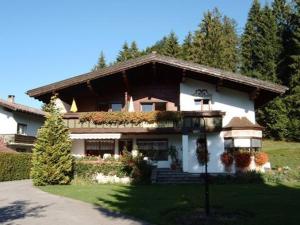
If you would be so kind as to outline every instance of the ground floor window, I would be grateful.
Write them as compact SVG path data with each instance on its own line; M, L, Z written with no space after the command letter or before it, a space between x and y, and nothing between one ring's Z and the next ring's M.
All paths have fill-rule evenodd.
M104 154L114 154L115 144L115 140L103 139L101 140L86 140L85 143L85 154L89 156L99 156L103 157Z
M119 152L122 156L123 151L125 150L131 152L133 147L133 143L132 139L120 139L119 142Z
M164 160L168 160L168 140L166 139L154 139L156 140L150 139L137 139L137 144L139 152L143 154L143 156L149 157L149 159L157 161Z

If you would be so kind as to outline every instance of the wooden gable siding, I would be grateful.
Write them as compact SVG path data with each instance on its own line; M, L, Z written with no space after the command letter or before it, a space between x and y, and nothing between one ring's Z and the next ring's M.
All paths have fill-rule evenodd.
M126 103L131 97L133 98L135 111L140 111L140 102L166 102L167 106L167 110L174 111L179 110L179 91L180 71L172 68L166 68L162 65L156 67L154 72L151 64L127 71L123 74L116 74L113 76L105 77L101 79L92 81L88 83L82 84L65 89L58 93L60 99L71 105L73 98L75 99L79 112L99 111L99 103L121 103L124 111ZM125 75L128 83L127 86L124 81L124 77Z

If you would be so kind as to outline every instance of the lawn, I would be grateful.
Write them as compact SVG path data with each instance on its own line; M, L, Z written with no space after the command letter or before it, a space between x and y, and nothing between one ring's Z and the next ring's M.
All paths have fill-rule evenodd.
M185 222L189 220L191 212L203 208L203 185L140 185L136 186L104 185L91 184L87 185L74 184L67 186L50 186L42 187L41 189L48 192L84 201L114 211L120 212L143 220L154 224L163 225L173 225L178 224L183 225L180 219L185 218ZM213 209L218 211L235 214L234 220L226 218L219 224L256 225L266 225L299 224L300 218L299 210L300 206L300 183L293 182L284 184L220 184L211 185L211 204ZM288 166L295 169L299 166L300 152L300 143L293 143L265 141L263 149L270 155L272 165L281 166Z

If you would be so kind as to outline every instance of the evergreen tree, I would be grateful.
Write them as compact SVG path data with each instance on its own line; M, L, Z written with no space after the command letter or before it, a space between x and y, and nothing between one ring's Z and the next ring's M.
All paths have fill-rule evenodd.
M105 57L103 51L101 51L100 56L98 60L98 62L94 67L92 70L92 71L96 71L103 68L107 67Z
M181 53L180 57L184 60L191 61L193 61L194 58L193 57L194 46L193 43L193 35L190 31L187 36L185 38L182 45L181 49Z
M134 40L131 44L129 51L130 53L130 58L136 58L140 56L141 54L141 53L138 48L137 44Z
M290 111L289 112L290 123L289 125L290 133L289 138L295 140L300 141L300 0L295 0L295 8L294 12L292 16L292 35L291 42L292 48L290 56L291 63L289 66L291 73L289 83L289 89L290 87L289 94L286 98L287 105Z
M125 42L122 47L122 49L119 53L116 60L118 62L122 62L127 60L131 58L131 54L130 49L127 42Z
M163 54L163 49L167 40L167 36L165 36L160 40L158 41L153 45L149 47L147 47L145 51L147 55L148 54L153 52L157 52L159 54Z
M178 41L178 39L175 33L172 31L167 37L163 45L161 50L161 54L166 55L164 56L179 57L180 51L180 45Z
M52 97L50 103L43 108L46 110L46 120L44 124L41 129L39 129L36 142L33 149L33 153L31 175L34 185L63 184L67 184L71 181L73 173L73 160L71 154L71 141L69 135L69 130L65 125L62 117L55 105L55 97Z
M243 74L265 80L273 81L273 82L277 81L277 64L280 46L279 40L277 36L277 25L272 10L267 5L261 10L258 0L254 0L254 2L251 8L248 16L248 20L246 24L245 31L242 37L242 48L241 52L242 58L242 65L241 70Z
M235 71L237 66L238 60L238 53L237 49L238 45L238 38L236 32L235 25L234 21L226 17L222 17L222 16L218 9L215 9L211 12L205 13L202 21L199 26L199 29L195 32L193 44L194 46L193 54L193 58L196 63L202 64L210 66L227 70Z
M287 2L286 0L274 0L274 1L272 5L273 14L275 18L275 21L277 25L277 36L280 42L278 52L277 73L277 77L280 82L285 85L288 85L290 72L289 65L291 62L289 57L289 53L291 50L291 28L290 24L291 20L291 7Z

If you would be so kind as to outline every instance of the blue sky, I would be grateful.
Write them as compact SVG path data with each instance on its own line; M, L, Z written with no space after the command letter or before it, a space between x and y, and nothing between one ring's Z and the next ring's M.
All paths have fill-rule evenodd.
M152 44L171 31L175 31L181 42L188 31L196 30L205 11L218 7L222 13L235 19L238 24L238 31L242 32L247 16L248 11L251 5L252 0L153 0L149 1L135 0L111 0L107 1L95 0L53 0L49 1L43 0L0 0L0 98L5 98L10 94L16 94L16 102L40 108L41 103L28 97L25 93L27 90L87 72L91 69L96 62L101 50L103 50L108 61L113 61L125 40L129 42L136 40L140 49Z

